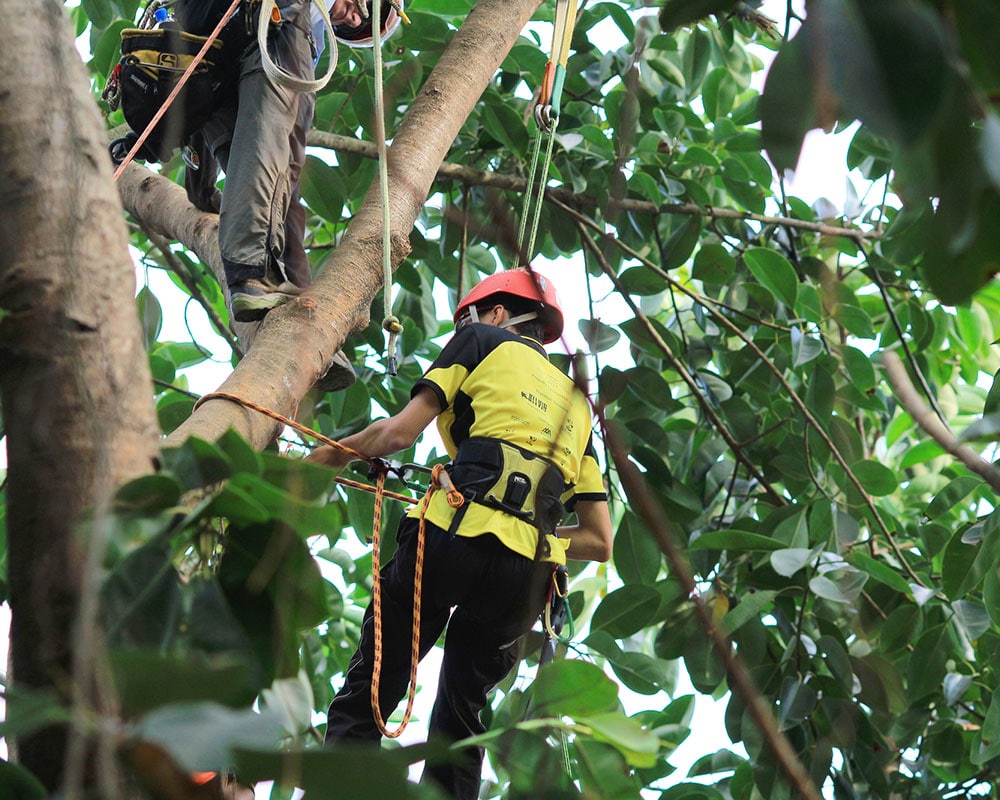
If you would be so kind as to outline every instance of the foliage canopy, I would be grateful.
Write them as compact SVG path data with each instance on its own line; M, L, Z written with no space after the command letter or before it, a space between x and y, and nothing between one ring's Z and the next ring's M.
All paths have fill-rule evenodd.
M896 353L934 415L991 462L1000 418L997 264L1000 196L998 9L988 0L950 4L902 0L811 0L802 24L769 30L755 2L667 0L658 15L624 2L583 3L573 42L552 174L558 192L543 206L539 246L558 282L587 282L591 306L578 314L606 442L621 441L647 492L666 512L681 561L664 559L661 536L606 454L617 532L609 568L574 568L570 599L578 633L566 656L531 680L513 676L495 693L486 745L497 777L483 797L574 797L783 798L794 791L742 694L728 695L724 732L684 776L674 773L670 755L693 728L694 696L677 692L682 669L698 694L720 698L733 686L698 617L683 572L751 677L815 785L836 798L935 797L1000 789L1000 571L1000 521L993 484L917 425L918 409L888 383L887 368ZM214 443L193 440L165 454L163 471L125 486L118 494L101 598L110 662L122 700L121 727L135 748L159 746L184 770L235 768L243 780L282 779L293 762L298 784L323 797L356 796L361 775L369 797L434 797L432 789L405 782L407 763L440 755L432 744L373 754L318 750L314 724L353 651L371 583L371 555L356 555L372 524L372 498L334 487L327 470L251 447L231 434ZM396 274L405 359L397 380L384 380L382 335L377 322L347 341L361 377L347 392L306 399L299 414L336 439L401 406L450 324L434 287L457 293L511 261L508 234L522 199L469 179L440 179L411 238L412 255ZM447 157L473 170L524 177L534 134L530 99L544 69L547 26L524 31ZM467 0L421 0L408 10L413 23L390 42L388 128L394 130L472 3ZM339 151L335 159L310 155L303 181L311 259L319 269L376 175L375 161ZM847 165L854 170L845 208L788 196L773 168L794 168L804 134L813 127L845 128L856 119ZM193 411L183 369L208 357L197 341L163 341L160 300L145 288L139 294L161 425L169 433ZM336 76L317 102L316 129L371 140L372 54L344 51ZM95 98L116 58L119 31L136 17L138 0L83 0L67 10L90 49ZM131 240L148 267L167 270L181 291L226 320L223 296L210 273L180 243L162 251L138 225ZM60 701L12 688L2 732L14 736L62 715ZM0 783L33 797L31 778L2 764ZM601 316L602 299L614 291L629 310L621 320ZM767 51L777 51L763 91L757 92ZM402 510L390 504L384 526L393 528ZM182 169L179 157L162 168L175 178ZM552 6L544 3L535 20L551 22ZM525 644L529 662L537 655L538 636Z

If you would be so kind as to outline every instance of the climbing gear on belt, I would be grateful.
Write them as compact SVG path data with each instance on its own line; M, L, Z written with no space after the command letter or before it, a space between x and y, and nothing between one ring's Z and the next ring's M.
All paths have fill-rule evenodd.
M573 621L568 602L568 569L562 565L555 565L552 572L552 577L547 593L546 603L542 613L543 639L539 659L539 666L554 659L556 643L569 641L573 635ZM568 620L571 631L566 637L562 637L562 629Z
M470 321L478 321L478 315L475 309L490 297L496 294L508 294L540 304L537 315L543 324L542 344L547 344L556 340L561 336L563 329L563 317L558 296L554 285L543 276L526 268L515 268L498 272L486 277L470 290L457 306L454 316L454 321L457 328L467 314L477 316Z
M553 535L563 516L562 495L567 489L562 472L551 460L503 440L481 437L471 437L460 443L451 468L451 477L467 501L476 503L502 511L537 528L541 535ZM452 519L451 532L456 531L464 514L460 512Z
M113 111L120 103L126 119L133 131L110 143L111 156L118 164L114 177L118 179L129 162L137 156L146 160L165 161L199 129L220 104L224 93L232 91L238 77L238 62L244 36L228 25L240 4L244 3L244 23L248 26L252 18L251 6L259 5L257 35L263 70L274 84L302 92L318 91L328 83L336 67L337 55L332 24L323 0L310 0L320 9L331 51L326 73L320 79L310 80L290 74L275 63L266 44L270 25L282 22L275 0L235 0L222 12L223 0L189 0L177 3L179 17L153 29L156 10L175 4L173 0L154 0L146 8L139 28L122 30L122 58L112 72L102 96ZM219 18L209 36L201 36L183 30L187 25L193 30L203 30L217 14ZM232 34L237 43L227 48L220 36L225 28ZM168 113L176 101L183 113Z
M112 157L121 156L120 162L114 173L114 181L118 179L131 160L143 152L152 153L156 160L161 160L162 148L156 151L143 151L144 146L153 134L160 122L213 47L242 0L232 0L231 4L221 17L209 37L204 37L200 48L179 75L169 69L161 70L169 80L161 87L157 76L156 92L151 88L144 97L148 105L142 115L144 119L148 110L150 117L144 125L137 116L137 127L143 130L136 136L127 136L111 144ZM130 82L130 78L122 74L124 58L116 67L108 83L120 86L122 82ZM185 137L199 128L207 116L195 125L193 116L188 122L186 113L184 124L186 130ZM154 63L171 66L175 60L166 52L163 59L158 57ZM123 49L125 45L126 33L137 30L141 33L150 33L148 29L128 29L122 32ZM109 103L115 98L116 87L106 88ZM183 41L183 36L169 38L171 42ZM142 23L147 23L149 12L148 7ZM127 153L122 157L121 152L127 148ZM163 6L163 1L159 0L157 6ZM119 96L124 97L123 87ZM179 29L171 32L180 34ZM171 31L168 27L160 30ZM172 86L167 93L167 85Z
M531 263L551 163L556 131L561 111L561 98L566 72L569 48L576 22L577 10L577 0L556 0L556 11L550 57L546 66L539 98L533 114L539 129L535 140L525 196L525 202L518 234L518 253L519 265L525 266ZM543 137L547 141L544 160L539 170L539 162Z
M229 79L222 57L223 41L186 33L176 28L162 27L153 29L124 29L121 33L122 57L114 69L102 95L112 110L120 107L133 133L114 142L111 147L112 156L123 161L122 147L131 148L141 137L133 132L149 130L138 152L145 160L164 161L205 123L216 107ZM158 125L153 122L164 108L168 97L176 97L177 108ZM183 85L180 79L186 74L190 75Z

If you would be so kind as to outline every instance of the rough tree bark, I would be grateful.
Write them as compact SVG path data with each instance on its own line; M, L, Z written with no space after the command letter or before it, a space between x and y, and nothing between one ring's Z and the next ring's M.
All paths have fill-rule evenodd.
M93 615L86 614L87 546L76 525L83 509L103 507L117 483L152 470L159 443L148 365L134 303L135 281L120 204L113 188L102 123L90 93L89 81L77 51L61 0L0 1L0 18L17 21L0 32L0 214L0 397L7 436L8 472L7 525L13 678L21 685L55 688L100 712L103 699L94 689L95 634L88 632ZM18 742L20 760L54 791L63 784L69 732L63 728L51 728ZM81 757L72 770L79 779Z
M376 184L311 288L300 299L268 314L250 351L220 389L289 415L326 367L349 333L367 324L370 303L382 285L381 200ZM540 0L480 0L450 43L395 136L389 154L390 211L392 220L392 262L397 265L409 250L408 235L420 213L438 169L462 125L538 5ZM192 435L212 441L231 427L260 449L274 437L277 429L272 420L223 400L206 402L167 441L173 445ZM127 170L119 181L126 206L138 216L157 205L150 200L153 192L169 192L140 167ZM168 231L151 218L141 217L153 229L197 246L198 252L208 253L211 246L204 243L211 225L189 213L183 224Z

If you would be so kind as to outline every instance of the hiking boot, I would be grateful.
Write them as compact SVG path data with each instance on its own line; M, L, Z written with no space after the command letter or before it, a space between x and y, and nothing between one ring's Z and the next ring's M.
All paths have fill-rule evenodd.
M356 380L356 374L350 361L343 351L338 351L334 356L326 374L316 382L315 389L324 393L334 392L349 388Z
M276 284L265 278L252 278L230 286L231 300L231 313L234 320L245 323L261 320L269 311L282 305L302 293L303 289L287 281Z

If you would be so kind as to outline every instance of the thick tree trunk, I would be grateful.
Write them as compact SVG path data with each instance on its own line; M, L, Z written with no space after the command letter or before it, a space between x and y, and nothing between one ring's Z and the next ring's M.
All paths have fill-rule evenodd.
M367 324L370 303L382 285L381 203L376 181L337 248L307 293L265 317L251 350L220 388L288 415L323 372L349 333ZM537 6L540 0L480 0L454 37L408 113L389 150L390 211L392 222L392 261L395 265L409 252L408 235L420 213L438 169L463 124ZM231 427L261 449L277 432L273 420L223 400L207 402L167 440L175 444L192 435L212 441Z
M89 542L79 537L78 520L84 508L102 509L117 483L152 470L160 436L151 399L151 381L134 302L134 270L99 118L61 0L0 1L0 18L14 22L0 32L0 209L0 396L7 435L8 473L7 523L13 676L20 685L59 688L100 713L102 705L92 672L98 647L87 605L95 596L86 589L97 570L88 571ZM18 742L20 760L54 791L64 783L68 731L52 728Z

